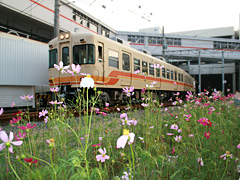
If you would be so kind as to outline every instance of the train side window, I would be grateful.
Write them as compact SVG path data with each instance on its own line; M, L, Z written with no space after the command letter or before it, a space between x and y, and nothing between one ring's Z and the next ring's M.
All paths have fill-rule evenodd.
M127 54L123 53L122 56L122 66L123 70L129 71L130 69L130 56Z
M103 47L99 45L98 48L98 61L101 62L103 61Z
M173 72L175 73L175 81L177 81L177 71Z
M57 59L57 49L52 49L54 50L50 50L49 53L49 68L55 67L54 66L54 64L58 64Z
M170 79L170 71L171 70L167 69L167 79Z
M62 50L62 58L63 66L69 65L69 47L63 47Z
M166 78L166 75L165 68L162 68L162 77L165 78Z
M180 83L181 80L180 73L178 73L178 80Z
M181 80L183 83L183 74L181 74Z
M159 77L160 77L160 68L156 68L156 76Z
M140 70L140 60L139 60L135 58L134 59L134 71L139 70Z
M174 77L173 70L171 70L171 80L174 80Z
M152 63L149 63L149 74L154 76L154 68Z
M109 59L109 66L119 68L119 55L117 51L111 50L109 49L108 53Z
M146 74L147 76L148 72L148 63L144 61L142 61L142 73Z

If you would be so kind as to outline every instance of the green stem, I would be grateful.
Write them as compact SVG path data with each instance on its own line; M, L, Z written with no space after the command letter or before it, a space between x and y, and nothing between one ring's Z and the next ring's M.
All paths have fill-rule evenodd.
M8 153L8 163L14 173L18 180L19 179L20 180L19 176L18 175L12 166L10 161L9 150Z
M225 170L221 179L222 180L227 170L228 164L228 159L226 159L226 166Z
M133 172L132 174L134 177L135 173L135 161L134 154L132 146L132 144L130 144L131 151L132 155L132 160Z

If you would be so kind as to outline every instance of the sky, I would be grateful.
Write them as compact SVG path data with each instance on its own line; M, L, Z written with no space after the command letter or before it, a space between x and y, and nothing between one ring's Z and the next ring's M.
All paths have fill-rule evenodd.
M233 26L235 30L239 30L240 0L190 0L75 0L74 4L90 14L112 28L119 31L137 31L142 28L159 27L164 27L165 33L175 32L196 30L214 28Z

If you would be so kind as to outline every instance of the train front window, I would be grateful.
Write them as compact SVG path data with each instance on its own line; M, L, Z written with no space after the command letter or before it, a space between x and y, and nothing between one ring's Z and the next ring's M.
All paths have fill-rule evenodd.
M63 47L62 50L62 57L63 65L65 66L69 64L69 47Z
M55 67L54 66L54 64L58 64L57 59L57 49L52 49L54 50L50 50L49 53L49 68Z
M94 64L95 62L95 46L90 44L91 45L75 45L73 48L73 63L76 64Z

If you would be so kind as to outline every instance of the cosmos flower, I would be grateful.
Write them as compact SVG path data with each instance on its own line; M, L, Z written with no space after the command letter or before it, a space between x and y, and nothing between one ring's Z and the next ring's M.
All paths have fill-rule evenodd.
M8 148L10 153L13 153L13 148L12 144L16 146L18 146L22 145L23 141L19 140L21 141L18 141L12 142L13 138L13 132L10 132L9 134L9 138L7 135L5 131L1 131L0 136L0 138L3 142L4 143L0 144L0 151L1 151L5 148L7 147Z
M97 161L105 162L105 160L111 158L107 155L106 154L106 150L104 147L104 150L102 149L97 150L101 153L101 155L97 155L96 157Z
M30 165L34 163L37 163L38 161L39 160L34 160L33 162L33 158L26 158L23 160L29 163L29 165Z
M172 124L174 125L171 125L170 129L178 130L178 126L176 124Z
M11 125L12 124L18 123L21 119L21 116L17 116L17 120L16 118L14 118L11 120L10 121Z
M182 138L182 136L180 135L178 137L177 135L174 139L176 140L174 141L180 142Z
M133 133L129 133L129 130L125 129L123 131L123 135L118 138L117 143L117 148L124 148L128 140L128 143L129 145L134 142L134 140L135 134Z
M23 140L26 136L26 132L23 132L23 133L19 131L18 134L19 135L14 135L15 138L13 139L17 141Z
M57 102L57 100L49 102L50 104L55 105L62 104L64 102L60 101L62 102Z
M31 123L27 123L27 126L18 126L19 129L26 130L32 129L38 125L35 124L31 126Z
M170 135L168 136L175 135L172 133L166 133L166 135Z
M208 130L208 133L205 132L204 135L208 140L211 134Z
M106 102L105 105L107 108L109 105L109 103Z
M204 118L200 118L198 121L199 123L203 125L203 126L208 125L208 119L203 117Z
M232 153L231 155L229 151L225 151L227 152L219 157L219 158L223 158L223 160L226 160L228 158L233 158L233 157Z
M54 139L52 138L47 140L46 139L46 143L50 146L48 147L55 147Z
M47 123L48 121L48 116L47 116L44 118L44 122Z
M173 155L175 152L175 147L173 147L172 152Z
M184 115L186 118L187 116L186 121L190 121L191 116L192 118L191 114L192 113L188 114L185 115L184 113Z
M72 64L71 67L72 67L72 71L68 69L67 70L68 73L72 74L73 77L74 75L80 73L81 68L79 64L78 65Z
M127 87L123 88L123 92L127 94L128 98L129 97L132 95L134 95L134 87L131 86L130 88Z
M57 87L53 88L50 88L50 91L54 93L57 93L60 89Z
M61 60L59 63L59 66L55 64L54 63L54 67L59 71L61 71L62 75L64 73L68 73L66 71L64 71L70 67L70 65L66 66L63 67L63 63Z
M204 165L202 158L198 158L198 162L199 162L201 166L205 166Z
M27 96L23 95L24 96L20 96L20 99L27 101L32 99L33 98L33 94L31 97L29 94Z
M128 174L125 170L123 173L125 174L122 176L122 180L130 180L131 173L129 172ZM133 179L133 176L132 177Z
M239 145L238 143L237 148L240 149L240 144Z
M137 70L133 72L135 73L133 74L138 74L142 71L139 70Z
M153 64L152 67L155 68L161 69L165 66L162 65L161 67L160 64Z
M80 84L80 88L82 87L85 88L89 88L87 89L92 88L94 87L94 81L91 77L90 75L85 76L87 77L82 78Z
M150 104L146 104L142 103L141 106L146 107L150 106L148 105Z
M191 134L187 136L191 137L195 137L194 136L193 134Z
M39 112L39 118L46 115L47 113L48 115L48 111L46 110L42 110L42 112Z
M12 108L16 106L15 102L12 102L11 107Z

